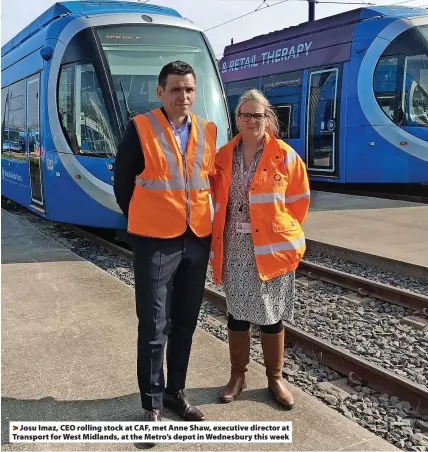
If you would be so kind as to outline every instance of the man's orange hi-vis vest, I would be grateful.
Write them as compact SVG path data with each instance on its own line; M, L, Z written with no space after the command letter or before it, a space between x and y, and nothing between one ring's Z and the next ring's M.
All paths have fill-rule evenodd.
M159 238L172 238L182 235L189 226L197 236L203 237L211 234L210 186L208 177L213 170L216 150L216 126L190 113L191 121L191 129L185 155L182 155L171 127L160 108L133 118L144 155L145 166L143 172L137 176L133 194L130 203L128 221L128 232L138 235Z
M309 184L305 165L295 151L282 141L266 133L263 152L249 189L249 204L251 223L251 232L253 240L256 263L261 280L268 280L296 269L305 251L305 238L301 225L306 218L309 207ZM224 241L223 237L225 226L227 206L231 182L233 153L242 135L238 135L219 150L215 160L216 172L211 181L214 203L214 218L210 257L215 283L220 284L222 276L224 249Z

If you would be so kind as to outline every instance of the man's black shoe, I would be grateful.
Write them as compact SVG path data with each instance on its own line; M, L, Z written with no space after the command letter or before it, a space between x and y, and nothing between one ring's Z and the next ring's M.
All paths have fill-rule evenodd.
M146 422L160 422L162 418L162 411L159 409L155 409L151 410L144 410L143 421Z
M162 411L159 409L155 409L151 410L144 410L143 418L142 422L160 422L162 418ZM136 444L136 447L146 449L154 447L157 443L146 442L148 443L140 443Z
M202 421L206 418L201 411L196 407L191 405L186 396L183 390L180 390L175 393L171 395L165 393L163 400L163 405L178 414L183 420L188 421Z

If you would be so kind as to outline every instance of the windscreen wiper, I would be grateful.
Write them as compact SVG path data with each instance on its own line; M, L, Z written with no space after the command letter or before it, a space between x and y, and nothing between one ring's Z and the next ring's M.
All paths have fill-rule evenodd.
M138 113L139 112L130 110L128 102L128 98L125 95L125 93L122 81L120 81L120 84L124 100L125 106L127 113L127 119L129 120L131 119L138 114Z

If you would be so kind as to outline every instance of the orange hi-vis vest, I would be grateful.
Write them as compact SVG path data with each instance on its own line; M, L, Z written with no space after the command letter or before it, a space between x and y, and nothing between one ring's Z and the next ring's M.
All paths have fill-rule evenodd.
M249 206L251 222L251 231L254 247L255 259L260 279L265 281L286 273L295 270L306 249L304 235L301 226L308 213L310 193L306 168L302 160L294 150L282 141L265 132L264 150L249 188ZM219 150L215 159L216 172L211 181L211 185L214 201L214 218L210 258L215 284L221 284L224 253L224 233L227 207L232 175L233 154L241 136L240 134Z
M216 126L190 113L191 123L190 132L185 154L182 154L168 120L159 108L145 114L138 115L133 118L144 155L145 166L143 172L137 176L128 214L128 232L138 235L159 238L172 238L182 235L188 227L199 237L209 236L212 230L209 175L213 172L216 149Z

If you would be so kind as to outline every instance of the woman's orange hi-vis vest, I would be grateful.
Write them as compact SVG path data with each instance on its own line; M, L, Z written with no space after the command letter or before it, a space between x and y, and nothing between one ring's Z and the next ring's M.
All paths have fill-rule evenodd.
M191 129L185 155L182 155L171 127L160 108L133 118L144 155L145 168L141 174L137 176L134 190L129 209L128 222L128 233L157 238L171 238L179 236L184 233L188 225L199 238L211 234L210 186L208 176L213 172L216 149L216 126L190 113L191 121Z
M305 251L305 240L301 225L306 218L309 207L309 184L305 165L296 152L282 141L266 133L263 152L249 189L249 206L251 222L251 231L254 247L256 263L261 280L268 280L296 269ZM220 284L222 277L224 250L224 232L228 199L231 182L233 153L237 143L241 138L240 134L219 150L215 160L216 172L211 181L214 203L214 218L210 257L215 283Z

